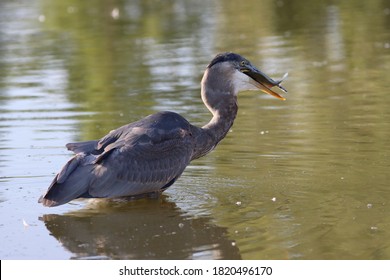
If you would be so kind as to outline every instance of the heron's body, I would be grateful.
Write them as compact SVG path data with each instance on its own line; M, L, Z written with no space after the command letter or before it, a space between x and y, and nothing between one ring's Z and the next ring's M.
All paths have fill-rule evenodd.
M186 119L174 112L160 112L114 130L99 140L67 144L67 148L76 154L62 169L55 177L45 195L38 200L46 206L55 206L63 204L80 197L97 198L136 197L152 194L158 194L173 184L191 161L208 153L225 137L233 123L237 113L237 93L242 90L249 90L258 89L259 85L255 84L256 80L244 74L245 70L238 71L236 66L243 61L249 62L239 55L229 53L225 53L217 56L209 65L202 80L202 99L213 115L211 121L201 128L190 124ZM275 85L279 86L280 82L275 82L254 68L260 73L262 78ZM268 88L259 88L273 95L278 95ZM226 79L230 74L231 80Z

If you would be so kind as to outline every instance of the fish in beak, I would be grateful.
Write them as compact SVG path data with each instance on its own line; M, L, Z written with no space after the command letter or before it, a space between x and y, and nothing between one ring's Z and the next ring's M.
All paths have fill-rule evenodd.
M284 92L287 93L287 90L283 87L281 85L282 81L288 76L288 72L279 80L274 80L247 62L246 64L240 67L240 71L245 74L252 78L253 82L251 83L254 85L262 91L275 97L282 100L286 100L286 99L270 88L277 86L275 87L277 87Z

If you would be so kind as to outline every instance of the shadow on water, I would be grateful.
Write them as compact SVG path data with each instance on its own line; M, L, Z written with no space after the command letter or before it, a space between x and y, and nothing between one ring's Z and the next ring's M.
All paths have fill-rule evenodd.
M163 195L160 199L153 200L145 199L127 203L110 201L91 205L87 208L61 215L55 214L47 214L40 217L48 230L67 250L74 254L73 259L241 259L240 253L233 240L229 239L226 228L215 226L210 219L203 217L189 217L178 208L175 203L168 201Z

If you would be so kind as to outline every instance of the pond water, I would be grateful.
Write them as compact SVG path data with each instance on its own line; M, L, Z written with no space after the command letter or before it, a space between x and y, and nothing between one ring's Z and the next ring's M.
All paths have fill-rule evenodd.
M0 2L0 221L0 259L390 259L390 2L386 0L358 1L221 1L140 1L48 1L6 0ZM289 91L284 102L258 92L244 92L239 95L239 112L232 130L212 153L191 163L179 180L158 199L146 199L124 203L112 202L92 204L80 199L56 208L46 208L36 202L71 154L63 147L68 142L98 139L113 129L158 111L168 110L180 113L193 123L201 126L209 121L210 114L201 101L199 84L206 65L217 52L232 51L242 54L271 77L278 78L288 71L290 75L284 85Z

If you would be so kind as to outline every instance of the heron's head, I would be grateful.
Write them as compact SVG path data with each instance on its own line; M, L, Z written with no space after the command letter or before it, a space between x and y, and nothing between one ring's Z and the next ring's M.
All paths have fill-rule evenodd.
M287 77L287 72L281 80L275 81L259 70L246 59L240 55L233 53L221 53L216 56L207 67L205 74L202 81L202 86L209 88L215 92L227 90L228 89L236 95L239 91L259 90L271 95L282 100L286 99L270 88L277 87L284 92L288 91L280 85L283 79Z

